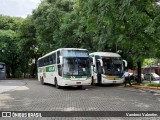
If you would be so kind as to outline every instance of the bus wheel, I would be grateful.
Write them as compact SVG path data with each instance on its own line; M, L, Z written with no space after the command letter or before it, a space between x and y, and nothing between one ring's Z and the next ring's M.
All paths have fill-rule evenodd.
M55 80L55 85L57 89L60 89L60 85L59 87L56 77Z
M45 85L44 80L42 76L41 78L40 81L41 79L41 84L44 85L44 83Z

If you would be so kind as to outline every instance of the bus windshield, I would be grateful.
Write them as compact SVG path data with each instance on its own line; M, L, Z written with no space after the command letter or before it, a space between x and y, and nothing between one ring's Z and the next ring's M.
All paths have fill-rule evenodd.
M64 58L64 68L63 66L64 73L63 71L64 75L89 75L90 73L89 58L81 57L82 58L78 57L75 57L71 58Z
M4 69L4 65L2 64L0 64L0 69Z
M123 72L123 64L121 58L114 58L110 57L112 58L107 57L103 57L105 58L102 58L104 68L103 66L103 68L104 74L109 75L121 75Z
M2 80L6 78L6 70L5 63L0 62L0 80Z

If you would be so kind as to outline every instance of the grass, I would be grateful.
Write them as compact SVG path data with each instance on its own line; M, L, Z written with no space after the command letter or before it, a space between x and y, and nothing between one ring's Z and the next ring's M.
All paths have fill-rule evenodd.
M151 82L152 83L148 82L142 82L141 84L145 86L151 86L156 87L160 87L160 84Z
M131 84L136 85L149 86L156 87L160 87L160 84L159 83L155 83L151 82L152 83L148 82L146 82L138 83L134 82Z

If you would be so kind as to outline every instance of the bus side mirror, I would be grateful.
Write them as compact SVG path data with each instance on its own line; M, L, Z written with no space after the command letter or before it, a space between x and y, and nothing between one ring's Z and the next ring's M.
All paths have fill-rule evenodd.
M103 61L100 59L97 60L100 62L100 66L102 67L103 65Z
M127 61L125 60L123 60L125 67L127 67Z
M62 56L58 56L60 57L60 63L62 66L63 62L63 57Z

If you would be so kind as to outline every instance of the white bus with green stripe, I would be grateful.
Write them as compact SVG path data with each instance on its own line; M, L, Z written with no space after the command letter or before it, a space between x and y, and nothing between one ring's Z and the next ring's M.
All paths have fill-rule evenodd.
M91 83L91 72L90 67L89 54L87 50L86 49L72 48L62 48L51 52L38 59L38 80L43 84L47 83L52 84L53 84L58 88L61 86L76 86L81 87L85 85L90 85Z
M116 53L108 52L94 52L89 54L91 59L92 64L91 66L92 80L92 84L120 84L124 82L124 78L122 77L124 72L124 67L127 67L127 61L123 60L122 59L120 55Z

